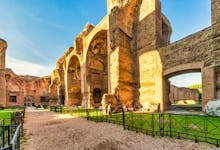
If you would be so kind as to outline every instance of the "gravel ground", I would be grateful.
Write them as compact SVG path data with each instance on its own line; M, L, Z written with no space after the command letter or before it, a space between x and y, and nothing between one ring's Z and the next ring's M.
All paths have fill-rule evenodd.
M151 136L147 136L143 134L123 130L122 126L104 123L97 123L80 118L75 118L71 116L67 115L63 115L47 111L41 110L34 110L29 108L26 113L26 117L24 126L27 130L26 134L27 140L26 142L22 144L22 149L27 150L129 150L193 150L206 150L217 149L216 147L208 144L202 143L197 144L191 141L185 140L180 140L169 138L152 138Z

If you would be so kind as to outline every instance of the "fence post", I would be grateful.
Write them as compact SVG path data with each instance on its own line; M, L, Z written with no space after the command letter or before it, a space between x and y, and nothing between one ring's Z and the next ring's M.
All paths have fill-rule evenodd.
M198 143L198 139L196 135L195 138L195 143Z
M95 109L96 115L95 119L96 121L97 123L98 121L98 114L97 109Z
M5 126L3 126L2 129L2 146L5 147Z
M208 123L207 116L205 116L204 119L204 127L205 137L207 137L208 129ZM206 139L206 141L207 141L207 140Z
M152 137L154 137L154 114L152 114Z
M122 113L122 117L123 125L124 129L126 129L125 124L125 113L123 109Z
M159 124L160 136L162 136L163 138L164 134L164 115L161 113L159 113Z
M18 150L20 150L20 132L19 130L18 134L17 147Z
M7 133L8 139L8 143L10 143L10 126L8 126L8 127L7 131L8 129Z
M22 113L23 113L23 117L25 117L25 108L24 106Z
M172 117L170 113L169 115L169 127L170 137L172 137L172 118L170 117Z
M61 112L63 115L63 107L61 105Z
M11 113L11 119L10 117L11 125L13 125L13 119L14 113L15 112ZM4 121L3 124L4 126Z
M20 128L21 132L21 135L23 138L24 134L24 130L23 126L24 122L24 115L22 115L21 118L21 130Z
M89 110L90 109L86 108L86 115L88 121L89 119Z

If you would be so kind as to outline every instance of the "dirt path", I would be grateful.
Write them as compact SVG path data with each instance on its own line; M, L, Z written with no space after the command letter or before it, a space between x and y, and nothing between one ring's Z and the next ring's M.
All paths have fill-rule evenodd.
M104 123L97 123L80 118L75 118L68 115L63 115L47 111L39 110L34 110L28 109L26 114L25 127L27 130L26 136L28 140L22 145L22 149L29 150L129 150L193 150L207 150L216 149L215 146L210 145L202 143L197 144L193 142L184 140L180 140L168 138L152 138L152 137L137 133L123 130L122 126Z

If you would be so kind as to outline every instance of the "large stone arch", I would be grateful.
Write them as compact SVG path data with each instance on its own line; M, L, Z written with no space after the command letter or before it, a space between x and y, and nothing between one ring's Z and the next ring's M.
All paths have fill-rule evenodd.
M158 50L163 68L163 109L166 110L169 105L167 102L167 93L169 92L167 87L169 84L166 79L168 76L172 76L176 74L196 71L200 71L202 75L203 92L202 103L204 109L205 104L210 100L215 99L216 95L215 78L215 71L213 55L212 38L212 28L209 27L205 29L176 42L173 43L167 46L163 47Z
M205 75L203 69L204 71L204 62L196 62L192 63L182 64L168 69L164 71L163 72L163 103L164 109L168 109L171 104L169 96L170 90L170 85L169 78L179 75L188 73L201 72L202 77L202 81L204 84L205 80ZM202 91L204 90L203 88Z
M101 30L94 36L89 45L89 47L86 56L86 62L85 66L86 70L86 79L89 91L89 99L88 104L93 107L97 107L101 106L101 99L103 94L108 92L108 64L107 45L107 30Z
M70 59L67 68L67 91L66 89L67 93L66 105L71 106L80 106L82 102L81 85L81 67L79 58L75 55L73 55Z

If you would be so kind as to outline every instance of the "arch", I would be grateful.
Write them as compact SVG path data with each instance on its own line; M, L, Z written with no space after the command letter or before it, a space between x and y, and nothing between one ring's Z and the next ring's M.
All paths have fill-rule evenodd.
M86 78L90 92L90 100L89 98L90 103L93 107L97 107L101 106L101 98L103 94L108 92L108 68L107 49L107 31L105 30L101 30L94 36L89 46L86 57ZM99 92L97 92L98 90L96 89L99 89ZM98 95L99 93L99 97Z
M204 62L195 62L193 63L189 63L183 64L173 67L170 68L163 71L163 76L166 77L164 76L168 77L175 76L179 74L194 72L201 72L201 70L204 66Z
M98 34L99 33L104 32L102 31L107 31L108 29L108 15L106 15L91 31L88 35L85 36L85 42L86 40L85 44L86 43L83 48L85 50L84 53L87 53L87 50L88 50L91 43Z
M201 72L201 76L204 76L203 75L203 69L204 63L202 62L194 62L196 63L191 63L179 65L175 67L170 68L164 71L163 74L163 102L164 110L168 110L171 105L170 96L170 90L171 85L169 79L169 78L183 74L199 72ZM203 80L205 79L202 77L202 81Z
M68 96L67 103L66 105L71 106L80 106L82 101L81 90L81 69L80 62L77 56L75 55L73 55L70 59L67 70L67 92Z
M102 93L100 88L94 88L93 91L93 95L94 103L101 103Z
M30 106L34 105L35 101L35 100L34 96L30 95L28 95L24 97L24 105L26 106Z

